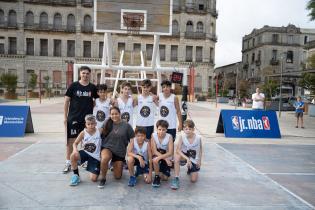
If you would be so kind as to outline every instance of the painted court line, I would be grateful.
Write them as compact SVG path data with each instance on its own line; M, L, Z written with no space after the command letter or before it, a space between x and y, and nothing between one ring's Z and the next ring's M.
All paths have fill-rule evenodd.
M315 173L263 173L261 174L268 175L295 175L310 176L315 176Z
M302 202L303 203L309 207L313 209L315 209L315 207L311 204L306 201L302 198L291 191L277 182L272 179L263 173L259 171L251 165L242 159L231 152L227 150L221 146L219 144L215 143L218 147L228 154L229 154L245 164L254 171L258 174L259 174L269 180L273 183L278 186L291 195Z

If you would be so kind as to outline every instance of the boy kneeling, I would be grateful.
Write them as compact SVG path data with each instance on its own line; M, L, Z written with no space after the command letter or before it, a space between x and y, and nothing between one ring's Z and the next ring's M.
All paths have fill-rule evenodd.
M100 155L102 139L101 138L101 129L97 129L96 126L97 125L95 116L90 114L85 116L85 124L86 128L81 132L73 144L73 151L70 157L71 162L71 166L74 173L71 178L70 186L75 186L79 184L80 180L78 168L78 161L80 165L81 164L87 161L87 168L86 170L90 172L90 177L91 181L96 182L100 171ZM78 151L77 147L80 142L82 143L83 150Z
M137 127L135 131L135 138L129 143L127 151L128 153L128 167L130 175L130 180L129 178L128 186L132 187L136 185L136 177L140 175L143 175L145 183L149 184L150 182L151 184L152 174L152 156L150 143L145 141L146 139L146 129L143 127ZM134 166L136 166L136 173L134 173Z
M184 134L181 135L178 142L175 155L175 162L174 166L175 170L175 177L172 181L171 188L175 190L179 188L179 179L180 165L184 165L187 163L188 170L186 174L190 175L191 182L196 182L198 178L198 171L200 170L202 153L202 146L201 137L194 133L195 127L195 123L191 120L186 120L184 123Z

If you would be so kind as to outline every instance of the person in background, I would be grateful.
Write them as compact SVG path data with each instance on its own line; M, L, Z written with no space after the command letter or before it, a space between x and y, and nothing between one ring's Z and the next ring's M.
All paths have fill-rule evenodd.
M297 100L294 105L295 109L296 109L295 112L295 113L297 120L296 128L298 128L299 121L301 122L300 125L301 123L301 128L304 129L303 120L304 103L301 99L300 95L299 97L298 95Z
M265 95L262 93L261 93L259 88L256 88L256 93L252 94L252 98L253 102L252 109L255 110L263 110L264 108Z

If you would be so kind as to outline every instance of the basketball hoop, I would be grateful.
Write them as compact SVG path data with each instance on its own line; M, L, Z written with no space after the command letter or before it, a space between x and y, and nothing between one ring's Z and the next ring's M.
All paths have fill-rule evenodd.
M124 23L127 28L128 35L129 34L139 34L140 28L143 27L144 19L144 14L140 13L127 13L123 14Z

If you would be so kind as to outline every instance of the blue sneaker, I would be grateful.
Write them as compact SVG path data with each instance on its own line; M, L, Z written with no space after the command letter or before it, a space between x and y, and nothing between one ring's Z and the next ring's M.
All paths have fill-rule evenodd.
M130 176L129 183L128 181L128 186L133 187L136 185L136 177L134 176Z
M179 179L180 178L176 177L171 181L171 189L176 190L179 188Z
M80 178L77 174L73 174L75 175L72 175L70 183L70 186L77 186L80 182Z

